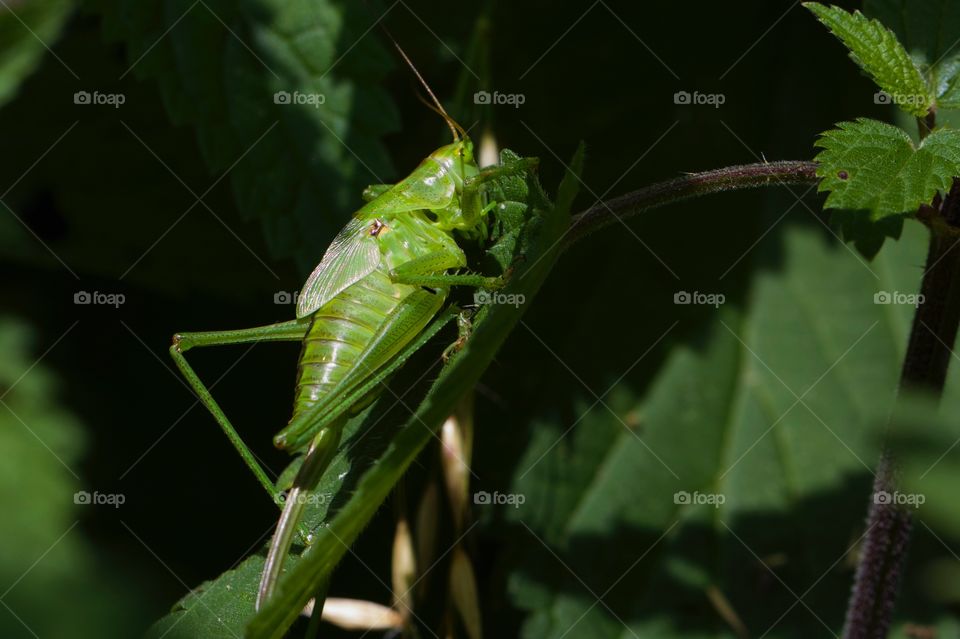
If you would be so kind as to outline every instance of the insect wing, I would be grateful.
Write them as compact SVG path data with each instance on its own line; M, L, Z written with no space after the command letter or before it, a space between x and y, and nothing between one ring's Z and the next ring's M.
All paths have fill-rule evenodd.
M376 269L380 261L381 253L375 237L369 233L370 222L354 217L338 234L328 248L320 263L310 275L300 293L297 305L297 317L304 317L316 311L338 294Z

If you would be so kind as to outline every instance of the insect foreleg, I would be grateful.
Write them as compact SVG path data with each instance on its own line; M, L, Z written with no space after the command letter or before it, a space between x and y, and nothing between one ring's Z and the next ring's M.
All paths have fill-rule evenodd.
M282 495L276 488L250 449L243 441L214 398L187 361L183 353L191 348L271 341L299 341L303 339L308 326L307 322L297 320L261 327L227 331L181 333L174 336L170 351L175 363L199 399L214 417L245 463L276 504L283 505Z
M539 164L539 158L523 158L508 165L499 165L488 167L483 169L476 175L466 179L464 185L464 189L475 188L484 182L536 169Z
M497 201L492 201L484 206L481 186L486 182L496 179L525 172L535 168L539 162L537 158L527 158L504 166L495 166L484 169L474 176L465 179L461 192L460 203L460 212L463 220L476 230L467 233L468 237L485 239L487 235L487 226L481 222L485 215L497 206Z

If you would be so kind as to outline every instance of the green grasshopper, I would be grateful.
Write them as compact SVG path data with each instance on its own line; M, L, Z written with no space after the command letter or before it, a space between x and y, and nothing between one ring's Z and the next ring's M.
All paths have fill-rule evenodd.
M432 152L408 177L393 185L374 185L363 191L365 203L335 238L301 290L294 320L260 327L227 331L180 333L174 336L170 352L177 366L262 485L282 510L265 564L257 599L258 609L272 594L304 509L307 495L315 486L336 453L345 421L373 401L382 389L383 380L399 367L410 351L438 330L444 320L433 321L442 310L452 285L496 290L504 283L502 278L455 272L467 267L467 259L456 239L483 240L487 235L487 215L497 204L496 200L483 205L482 183L501 174L518 172L518 167L494 167L481 172L474 157L473 146L465 131L450 117L414 68L453 134L454 141ZM292 453L307 452L292 487L286 496L274 485L183 355L191 348L263 341L298 341L302 342L292 418L274 438L275 445ZM532 159L519 167L532 167L536 161Z

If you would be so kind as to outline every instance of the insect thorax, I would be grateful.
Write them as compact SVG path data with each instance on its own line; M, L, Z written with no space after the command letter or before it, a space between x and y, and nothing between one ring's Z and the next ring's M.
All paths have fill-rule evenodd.
M450 231L445 230L428 218L425 212L416 211L396 214L385 218L379 218L371 223L371 231L376 230L376 236L384 263L390 271L404 264L421 257L442 252L459 256L461 266L466 266L466 258Z

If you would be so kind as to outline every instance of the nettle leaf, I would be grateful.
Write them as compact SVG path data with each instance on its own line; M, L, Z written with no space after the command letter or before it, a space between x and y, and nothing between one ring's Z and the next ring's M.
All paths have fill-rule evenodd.
M960 5L952 0L866 0L863 11L869 16L876 18L891 28L927 78L929 86L934 87L938 108L960 109L960 48L955 46L960 35Z
M949 129L935 130L916 147L905 131L897 127L871 119L862 118L854 122L841 122L836 129L824 133L815 144L823 149L816 158L819 164L817 175L822 179L818 190L831 192L825 203L825 208L867 210L871 220L879 220L892 215L915 212L921 205L931 203L937 193L948 191L954 177L960 175L960 131Z
M15 94L21 82L34 71L47 51L47 47L55 42L74 6L73 0L46 0L42 2L15 2L8 0L0 8L0 105L10 100Z
M851 58L862 68L887 95L878 97L896 104L905 111L917 117L924 117L935 102L935 98L920 70L894 33L877 20L871 20L858 11L850 13L841 8L814 3L805 3L805 7L812 11L817 17L850 51Z
M498 514L511 522L510 539L509 591L514 604L527 612L522 638L656 637L730 639L743 636L798 639L839 633L854 569L845 559L863 530L872 472L897 384L913 306L876 304L877 291L917 291L926 239L925 229L911 224L902 240L879 256L875 275L818 229L798 225L764 246L765 257L776 269L759 269L744 307L723 306L700 331L676 346L651 383L621 378L605 398L607 408L585 393L568 408L554 399L532 419L527 414L502 427L531 430L530 443L515 470L510 492L526 497L519 507L503 506ZM900 621L915 620L909 593L905 593Z
M255 555L243 561L235 568L224 573L214 580L206 582L188 594L175 605L172 612L155 623L146 634L147 639L194 639L201 636L210 639L235 639L242 636L245 623L255 612L256 592L265 561L263 556Z
M107 36L127 43L131 72L158 80L167 110L175 123L194 125L205 160L214 173L228 172L242 215L261 221L269 249L277 257L295 257L306 270L318 261L326 245L351 212L361 204L359 196L365 186L392 177L391 163L380 137L398 127L397 111L381 85L393 62L374 34L367 32L377 12L361 3L342 3L331 0L263 0L255 2L172 0L100 0Z

